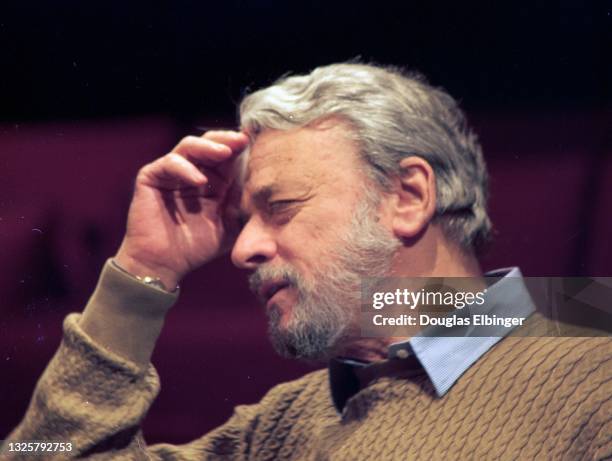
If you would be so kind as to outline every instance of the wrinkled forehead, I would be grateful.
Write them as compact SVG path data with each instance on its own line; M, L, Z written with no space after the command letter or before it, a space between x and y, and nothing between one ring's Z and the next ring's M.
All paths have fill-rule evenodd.
M320 125L283 131L277 130L266 130L259 134L240 157L238 170L240 183L245 193L249 194L260 188L275 185L287 186L293 184L297 185L318 184L336 180L341 172L350 176L350 172L359 168L361 162L355 142L351 139L346 125L336 122L330 122Z

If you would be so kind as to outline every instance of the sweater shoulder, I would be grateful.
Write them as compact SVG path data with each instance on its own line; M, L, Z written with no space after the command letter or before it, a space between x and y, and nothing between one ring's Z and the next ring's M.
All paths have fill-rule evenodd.
M326 368L310 372L300 378L278 384L268 391L261 401L262 404L266 406L271 405L275 406L279 404L290 404L300 396L306 393L309 394L315 392L324 387L329 386L328 379L328 372Z
M501 340L487 355L495 356L498 361L503 355L513 361L529 356L533 357L530 361L544 360L548 363L568 364L574 362L591 363L604 362L610 358L612 351L612 338L599 331L552 320L536 312L529 318L524 326L514 331L507 337Z
M542 383L560 380L559 384L577 381L588 380L593 384L601 384L610 379L612 372L609 363L612 357L612 337L518 337L514 336L503 339L484 356L478 367L487 375L495 376L499 373L521 380L538 381Z

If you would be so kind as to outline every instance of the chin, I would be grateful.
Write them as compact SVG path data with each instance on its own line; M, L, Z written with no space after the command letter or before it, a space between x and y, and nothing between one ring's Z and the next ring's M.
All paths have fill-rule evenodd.
M281 304L277 302L275 302L266 307L266 311L269 320L271 324L274 323L274 327L284 332L286 330L287 330L291 320L291 316L292 308L285 303Z
M277 353L284 357L303 360L310 362L324 362L333 357L336 350L335 345L341 342L340 334L318 327L314 324L292 321L290 311L273 304L268 311L269 322L268 331L270 340Z

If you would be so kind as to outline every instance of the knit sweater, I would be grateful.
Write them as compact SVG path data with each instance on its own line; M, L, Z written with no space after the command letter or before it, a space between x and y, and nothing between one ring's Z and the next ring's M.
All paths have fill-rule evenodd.
M607 337L536 338L511 336L503 339L472 366L442 398L438 398L426 374L409 377L380 377L348 399L340 415L331 400L328 372L324 370L313 372L295 381L276 386L257 404L236 407L233 416L221 427L186 445L159 444L146 446L139 426L160 389L158 376L152 364L140 365L112 352L96 343L81 327L82 314L71 314L65 320L62 344L39 381L24 419L6 440L2 457L9 459L32 459L29 454L8 453L9 442L32 440L72 442L71 453L46 453L44 458L87 457L91 459L180 460L343 460L566 459L612 459L612 341ZM115 291L106 289L93 296L93 303L101 304ZM146 304L154 302L141 293L133 299ZM534 314L532 323L546 321Z
M265 460L288 459L379 460L496 459L602 459L612 456L611 344L609 338L525 338L511 337L504 339L467 372L443 398L437 398L425 374L413 379L381 378L349 399L340 416L331 402L326 370L313 372L296 381L275 386L258 404L237 407L227 423L192 443L180 446L164 444L146 446L138 427L159 389L159 379L153 367L140 368L100 348L78 326L78 313L66 318L63 343L40 380L25 418L8 440L64 440L73 442L72 456L89 456L93 459L160 459L165 460L244 459Z

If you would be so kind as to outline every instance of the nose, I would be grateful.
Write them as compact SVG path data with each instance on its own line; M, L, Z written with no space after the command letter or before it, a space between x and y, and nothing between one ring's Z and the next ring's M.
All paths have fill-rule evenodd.
M260 265L273 259L277 251L277 246L275 241L267 230L256 220L252 218L247 223L236 240L231 253L231 257L233 264L240 268L254 270Z

